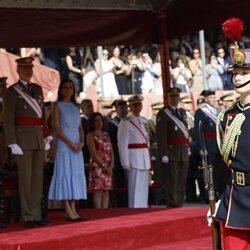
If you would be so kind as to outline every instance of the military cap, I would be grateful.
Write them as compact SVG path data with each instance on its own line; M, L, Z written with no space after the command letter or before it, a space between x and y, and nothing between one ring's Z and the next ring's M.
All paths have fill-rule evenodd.
M112 106L116 108L120 106L124 106L128 104L127 103L125 100L121 99L116 99L118 100L114 100L112 104Z
M172 87L168 89L166 93L168 94L166 95L174 96L175 95L179 95L181 93L181 89L176 87Z
M234 93L228 93L224 95L219 99L222 101L235 101L235 98Z
M199 105L205 103L205 102L204 98L198 98L197 101L197 105Z
M203 90L200 95L206 97L213 95L215 95L215 91L209 90Z
M159 110L164 107L164 103L162 102L156 102L158 103L153 103L151 106L152 109L155 110Z
M181 97L180 102L185 103L191 103L192 101L192 99L190 95L186 95L186 96Z
M102 109L112 109L113 108L112 103L113 105L113 102L109 100L98 100L98 102L99 102Z
M134 95L129 98L127 99L129 100L127 100L129 104L131 104L142 103L143 99L143 97L139 95Z
M5 86L6 86L7 82L6 84L6 80L9 78L5 77L0 77L0 87Z
M34 66L33 64L33 60L35 60L31 57L21 57L23 58L19 58L15 60L18 66L27 67L32 67Z

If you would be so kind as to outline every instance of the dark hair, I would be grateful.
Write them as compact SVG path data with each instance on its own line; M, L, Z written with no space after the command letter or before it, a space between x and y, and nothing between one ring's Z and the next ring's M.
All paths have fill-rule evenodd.
M102 118L103 126L101 130L104 131L104 119L101 113L97 112L93 112L90 116L88 121L89 131L90 132L94 131L95 129L95 123L94 125L95 121L95 119L98 115L99 116Z
M73 95L71 97L70 101L75 104L77 104L75 98L75 87L74 82L70 79L63 79L60 84L59 87L58 92L58 96L57 101L61 101L63 100L62 91L63 88L66 83L69 82L73 85Z
M94 104L93 103L91 99L83 99L80 106L81 106L82 110L83 109L90 104Z

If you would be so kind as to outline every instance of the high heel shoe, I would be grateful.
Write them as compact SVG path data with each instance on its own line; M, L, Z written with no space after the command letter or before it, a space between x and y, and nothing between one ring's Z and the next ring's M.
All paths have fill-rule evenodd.
M75 221L79 221L79 217L74 218L70 218L66 213L65 216L64 216L66 220L74 222Z

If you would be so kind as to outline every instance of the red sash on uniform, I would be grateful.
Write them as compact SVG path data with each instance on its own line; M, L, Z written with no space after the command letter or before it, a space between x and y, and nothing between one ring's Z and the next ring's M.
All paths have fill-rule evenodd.
M143 143L145 144L137 143L133 143L135 144L129 144L128 147L130 149L137 149L144 148L148 148L147 144Z
M15 120L15 125L20 126L39 126L39 125L43 127L43 130L44 138L47 138L50 134L49 128L47 126L44 122L45 121L41 118L27 117L17 117Z
M17 117L15 120L15 124L19 126L30 126L43 125L43 123L42 118L26 117Z
M207 139L216 139L216 132L212 132L206 131L204 133L204 138Z
M178 138L172 138L168 139L168 144L176 145L189 144L189 142L188 138L182 137Z

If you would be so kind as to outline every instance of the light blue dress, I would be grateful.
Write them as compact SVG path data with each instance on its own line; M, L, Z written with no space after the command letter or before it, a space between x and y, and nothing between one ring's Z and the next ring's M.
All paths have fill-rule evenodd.
M86 182L84 167L83 155L82 151L78 152L75 152L69 148L69 146L64 142L61 139L57 138L56 152L55 156L54 167L54 171L49 190L48 200L71 200L87 199ZM60 114L60 123L61 129L67 138L68 138L74 143L80 143L79 127L81 123L80 119L80 115L78 107L72 103L58 102L58 106Z

